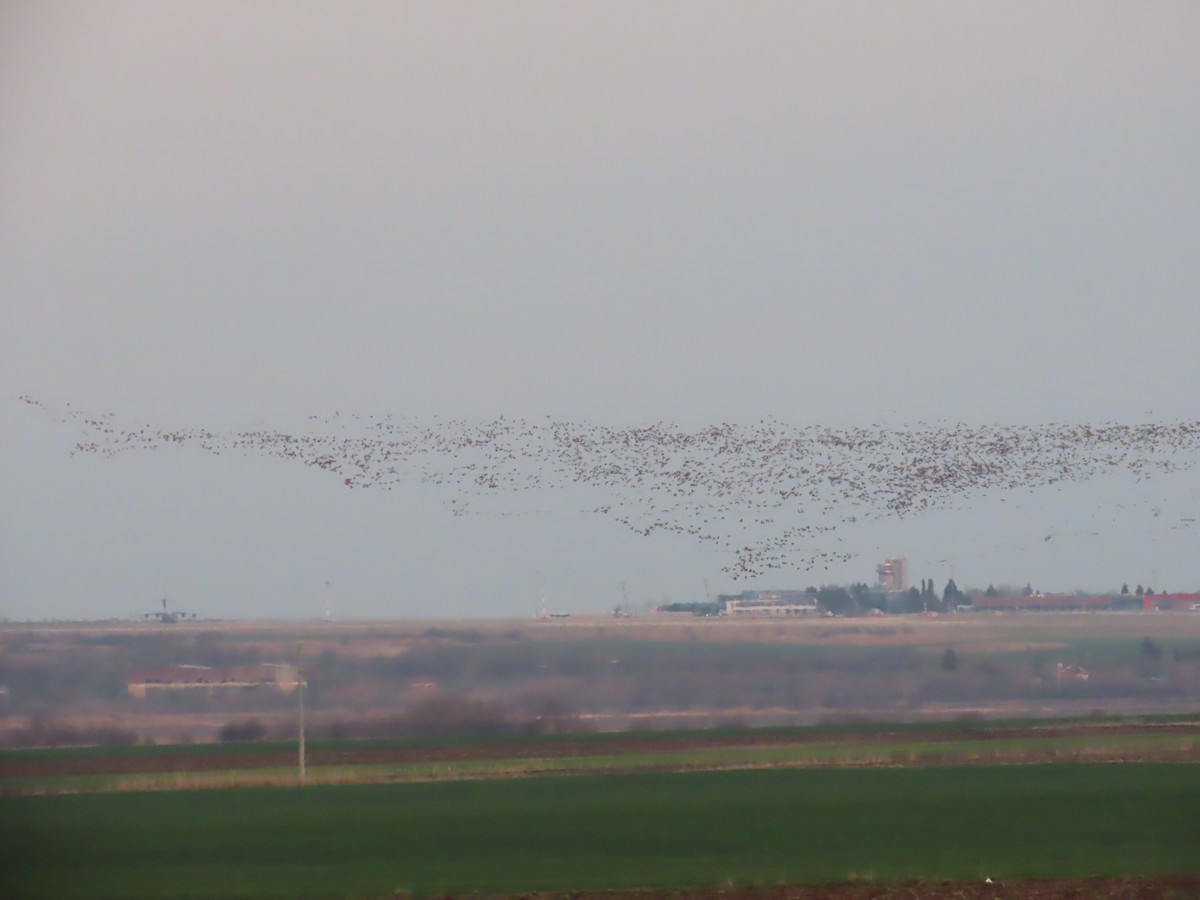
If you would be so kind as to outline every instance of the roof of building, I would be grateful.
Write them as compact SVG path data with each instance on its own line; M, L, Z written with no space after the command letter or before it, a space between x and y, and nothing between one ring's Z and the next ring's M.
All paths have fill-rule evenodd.
M125 681L130 684L209 684L263 682L275 681L280 675L295 671L295 667L284 664L259 664L223 667L214 667L184 664L144 668L130 673Z

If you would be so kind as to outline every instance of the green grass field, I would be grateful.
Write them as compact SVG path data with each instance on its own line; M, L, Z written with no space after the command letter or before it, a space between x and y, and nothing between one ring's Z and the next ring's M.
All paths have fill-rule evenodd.
M1129 734L1108 736L1090 735L964 740L788 743L758 746L717 746L601 753L605 745L597 745L595 755L538 755L409 762L309 764L308 779L312 784L340 784L524 777L562 773L574 774L650 770L740 769L826 766L1011 764L1015 762L1085 761L1126 756L1140 760L1158 754L1158 761L1179 761L1196 750L1197 738L1172 734ZM227 768L110 774L66 775L0 779L0 792L15 794L30 794L278 786L294 785L298 779L294 764L282 767ZM553 743L545 741L545 750L553 751Z
M1200 734L1178 729L1196 721L1195 715L1110 719L972 721L897 725L867 724L794 728L660 732L633 737L624 733L516 735L309 743L308 777L311 784L447 780L533 776L547 774L785 767L897 765L963 765L1134 760L1164 762L1195 761ZM63 748L0 751L0 795L279 786L295 784L295 742ZM377 755L395 751L410 758L383 759ZM106 761L114 766L106 771L88 766ZM452 756L437 757L436 750L453 748Z
M381 897L402 888L422 894L767 883L840 881L848 878L923 879L1200 872L1200 765L1128 764L905 769L744 771L343 786L0 798L0 880L6 897L140 898L211 897Z
M1200 713L1183 712L1152 715L1114 715L969 719L946 721L905 722L869 721L800 726L785 726L747 729L743 727L713 728L698 730L655 730L642 736L664 741L692 738L699 735L719 740L725 738L735 740L749 733L774 737L782 740L884 733L911 735L916 741L926 734L961 733L965 736L1007 729L1047 729L1061 726L1150 725L1200 722ZM606 744L624 743L630 738L630 732L571 732L559 734L519 733L493 735L462 735L354 741L336 740L308 740L308 747L315 751L343 748L350 744L382 748L393 747L476 747L500 743L514 745L594 744L601 751ZM138 756L190 756L198 754L222 755L232 752L276 752L294 747L295 741L232 743L163 744L159 745L0 748L0 762L6 759L39 759Z

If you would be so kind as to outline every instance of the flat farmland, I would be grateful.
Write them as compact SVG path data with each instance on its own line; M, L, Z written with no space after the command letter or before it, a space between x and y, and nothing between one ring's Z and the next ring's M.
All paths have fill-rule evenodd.
M739 726L765 727L868 720L883 722L1200 712L1200 614L1129 613L914 616L779 621L712 619L684 615L463 622L190 622L171 625L127 622L0 626L0 683L10 689L0 709L0 743L12 746L117 742L210 742L227 727L253 723L267 739L295 732L295 697L273 690L159 691L143 698L131 695L126 683L136 672L166 666L241 666L295 662L303 646L310 734L315 738L374 738L535 730L543 733Z
M1038 762L1200 762L1200 715L1134 719L931 723L888 726L858 725L764 729L717 729L683 732L595 733L467 738L315 742L307 748L307 784L378 783L661 771L1011 764ZM0 795L291 785L298 783L298 748L295 742L73 748L0 751Z
M389 897L395 894L569 894L786 897L1200 897L1200 616L1116 614L737 622L680 617L491 623L223 623L6 626L0 629L0 673L9 690L0 722L0 881L4 897ZM303 644L309 739L307 782L299 787L296 768L297 696L269 690L162 692L141 700L125 690L131 671L161 665L245 665L293 660ZM233 727L253 730L260 740L232 741ZM1059 665L1087 669L1088 679L1059 675Z
M236 897L384 897L401 890L422 894L511 893L611 889L726 889L782 884L964 880L1200 873L1199 765L1131 764L1051 765L625 774L404 784L14 797L0 799L0 839L6 896L101 898Z

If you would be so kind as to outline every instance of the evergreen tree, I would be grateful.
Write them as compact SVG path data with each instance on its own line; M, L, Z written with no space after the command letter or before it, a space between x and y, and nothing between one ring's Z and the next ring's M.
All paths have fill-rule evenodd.
M962 596L961 592L958 588L953 578L950 578L943 592L943 602L946 604L956 603Z
M850 593L860 609L866 609L878 605L872 601L871 590L869 586L865 583L856 583L851 586Z
M917 612L921 610L923 605L922 594L916 586L912 586L909 590L906 597L906 609L910 612Z
M818 593L818 603L821 608L836 615L844 615L854 610L854 600L850 593L843 587L826 586L821 588Z

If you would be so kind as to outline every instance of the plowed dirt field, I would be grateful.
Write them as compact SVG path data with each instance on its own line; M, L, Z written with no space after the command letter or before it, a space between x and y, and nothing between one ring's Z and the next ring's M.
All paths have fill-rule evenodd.
M671 892L633 891L521 895L520 900L853 900L1195 900L1200 897L1200 875L1179 875L1130 878L1051 879L1005 883L980 881L934 883L916 882L881 884L848 883L828 885L794 886L776 886L750 889L700 890Z

